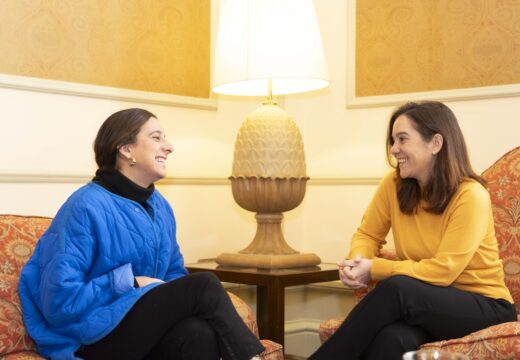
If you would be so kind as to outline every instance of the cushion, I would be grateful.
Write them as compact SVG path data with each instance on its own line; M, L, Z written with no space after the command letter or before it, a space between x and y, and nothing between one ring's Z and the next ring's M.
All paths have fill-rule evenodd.
M52 220L51 218L31 216L0 215L0 274L6 274L19 276L21 269L28 260L32 253L37 241L48 227Z
M257 338L259 338L259 333L256 321L253 313L250 307L239 297L232 293L228 292L228 293L235 308L242 319L245 323L248 328L254 333Z
M472 333L462 338L440 341L426 344L420 347L423 349L441 349L455 352L464 353L472 359L486 360L507 359L516 359L520 358L519 336L520 334L520 322L510 322L497 325Z
M27 333L23 323L21 308L18 292L18 277L12 275L0 274L0 356L10 353L16 352L36 350L36 346Z
M322 344L330 337L331 337L334 332L336 332L339 327L342 323L344 319L338 318L336 319L330 319L323 322L319 325L319 328L318 332L320 340Z
M265 351L261 353L261 358L264 360L284 360L283 347L279 344L270 340L267 340L263 339L265 340L260 340L262 344L265 348Z

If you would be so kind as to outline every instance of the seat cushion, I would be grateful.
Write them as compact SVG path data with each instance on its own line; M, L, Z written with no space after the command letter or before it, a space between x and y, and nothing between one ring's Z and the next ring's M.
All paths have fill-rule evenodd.
M322 344L335 332L336 332L339 327L343 321L344 319L337 318L335 319L330 319L325 321L320 324L318 331L319 337Z
M268 340L262 339L264 340L260 340L262 344L265 348L265 351L261 353L261 358L264 360L284 360L284 356L283 349L282 345L279 344L270 340Z
M257 338L259 338L259 333L256 321L253 313L251 309L241 298L234 294L228 291L228 295L229 295L234 306L237 312L245 323L248 328L254 333Z
M468 358L483 360L512 359L520 359L520 348L519 344L520 336L520 322L516 321L501 324L489 327L483 330L478 331L461 338L441 341L424 344L421 348L426 349L440 349L467 354Z

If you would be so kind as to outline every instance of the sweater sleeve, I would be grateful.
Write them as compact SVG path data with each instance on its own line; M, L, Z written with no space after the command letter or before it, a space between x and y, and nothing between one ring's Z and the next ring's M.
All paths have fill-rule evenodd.
M348 258L353 258L359 255L365 258L371 258L377 255L382 247L386 243L385 239L391 226L390 215L390 199L391 193L390 188L395 185L395 171L386 176L381 182L378 187L375 194L363 216L361 224L353 236L351 242Z
M373 279L382 279L394 275L406 275L435 285L448 286L455 281L468 265L478 248L487 231L490 224L491 206L489 195L485 189L478 184L466 188L452 200L454 202L444 211L449 211L448 224L435 254L430 258L416 260L399 260L395 261L379 258L373 258L371 273ZM407 242L414 239L406 239Z

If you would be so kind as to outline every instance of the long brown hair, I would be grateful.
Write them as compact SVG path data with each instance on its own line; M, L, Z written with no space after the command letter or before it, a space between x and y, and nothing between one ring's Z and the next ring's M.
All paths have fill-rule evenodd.
M95 154L95 159L99 169L114 169L115 167L118 150L121 146L134 143L142 125L148 121L152 117L156 118L156 116L147 110L135 108L122 110L115 113L108 117L102 125L99 130L93 145Z
M427 202L426 211L437 214L442 213L445 209L461 183L466 179L472 178L485 186L485 181L475 173L471 166L464 138L456 118L452 111L442 103L434 101L427 101L417 103L411 102L403 105L394 111L390 119L387 131L386 151L389 164L397 170L397 192L400 209L404 214L411 214L416 211L422 199ZM411 178L401 179L399 168L392 160L391 149L394 143L392 132L395 121L401 115L405 116L411 121L412 125L420 134L425 142L431 141L435 133L443 136L443 144L441 149L436 155L432 175L422 191L416 179Z

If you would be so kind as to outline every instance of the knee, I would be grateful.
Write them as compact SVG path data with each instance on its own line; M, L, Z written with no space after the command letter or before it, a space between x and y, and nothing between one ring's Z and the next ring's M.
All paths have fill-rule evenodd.
M191 274L190 276L194 282L213 288L222 288L220 281L216 275L210 272L199 272L197 273Z
M200 291L201 300L207 299L211 299L215 297L219 297L219 294L223 295L225 294L225 290L217 276L210 272L201 272L190 275L193 286ZM206 295L210 295L212 296L204 296Z
M399 293L414 288L414 285L421 281L411 277L403 275L395 275L384 280L380 281L376 287L382 290L391 291L396 291Z

